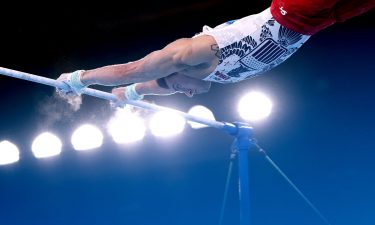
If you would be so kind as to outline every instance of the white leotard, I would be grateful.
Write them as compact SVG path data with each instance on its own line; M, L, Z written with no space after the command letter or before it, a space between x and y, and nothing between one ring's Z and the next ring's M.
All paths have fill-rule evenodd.
M214 37L220 49L220 58L219 63L214 71L203 80L224 83L232 83L251 78L271 69L284 61L288 58L309 39L309 35L303 35L288 29L279 24L272 16L269 8L258 14L249 16L241 19L227 22L213 28L206 26L203 27L203 32L197 35L207 34Z

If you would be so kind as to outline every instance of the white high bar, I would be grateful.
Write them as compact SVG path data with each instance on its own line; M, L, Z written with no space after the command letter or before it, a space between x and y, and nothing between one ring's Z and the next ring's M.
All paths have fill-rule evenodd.
M236 132L236 126L230 123L223 122L219 122L215 120L211 120L194 116L184 112L169 108L152 104L142 101L126 100L126 104L130 104L131 105L149 110L156 111L170 111L180 115L189 121L195 122L219 129L223 129L230 133ZM51 86L57 88L66 89L68 85L63 82L48 78L32 74L14 70L0 67L0 74L11 77L25 80L33 82ZM86 88L82 90L83 95L84 94L103 99L111 101L115 101L117 99L115 95L103 91L97 90L90 88Z

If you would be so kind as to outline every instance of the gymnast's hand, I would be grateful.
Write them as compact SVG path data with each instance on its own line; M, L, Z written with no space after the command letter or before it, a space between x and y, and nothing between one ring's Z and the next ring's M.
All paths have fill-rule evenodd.
M81 81L81 76L84 71L85 70L79 70L69 73L64 73L60 75L57 79L57 81L61 81L65 83L66 84L66 88L57 88L57 92L61 95L64 96L68 96L81 95L82 91L88 85L84 85Z
M133 100L135 101L143 99L144 96L137 93L135 89L135 86L138 84L134 84L124 87L120 87L112 89L112 94L116 96L117 98L117 100L115 101L111 101L111 106L116 107L120 107L122 108L126 106L126 101L129 100Z

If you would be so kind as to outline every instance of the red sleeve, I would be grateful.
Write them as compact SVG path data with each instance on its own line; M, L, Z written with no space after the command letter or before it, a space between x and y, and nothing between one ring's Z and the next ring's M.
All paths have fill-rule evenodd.
M348 19L361 14L369 10L375 6L375 0L273 0L271 7L271 12L274 18L282 25L292 30L302 34L311 35L337 22L342 22Z
M351 0L353 1L346 0L342 0L337 3L335 8L335 16L336 22L343 22L353 17L357 16L366 12L372 9L375 5L375 0Z

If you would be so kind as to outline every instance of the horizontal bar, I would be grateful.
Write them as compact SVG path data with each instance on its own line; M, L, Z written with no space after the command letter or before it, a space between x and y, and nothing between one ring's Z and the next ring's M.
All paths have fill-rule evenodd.
M219 122L215 120L211 120L195 116L173 109L148 103L143 101L126 100L126 104L130 104L131 105L149 110L156 111L170 111L182 116L189 121L195 122L209 126L215 128L224 130L230 133L235 133L237 129L235 125L231 124L232 123ZM18 71L0 67L0 74L11 77L25 80L46 85L52 86L56 88L67 89L67 85L63 82L48 78L28 73ZM103 99L111 101L117 100L116 96L113 94L90 88L86 88L82 90L83 95L84 94Z

